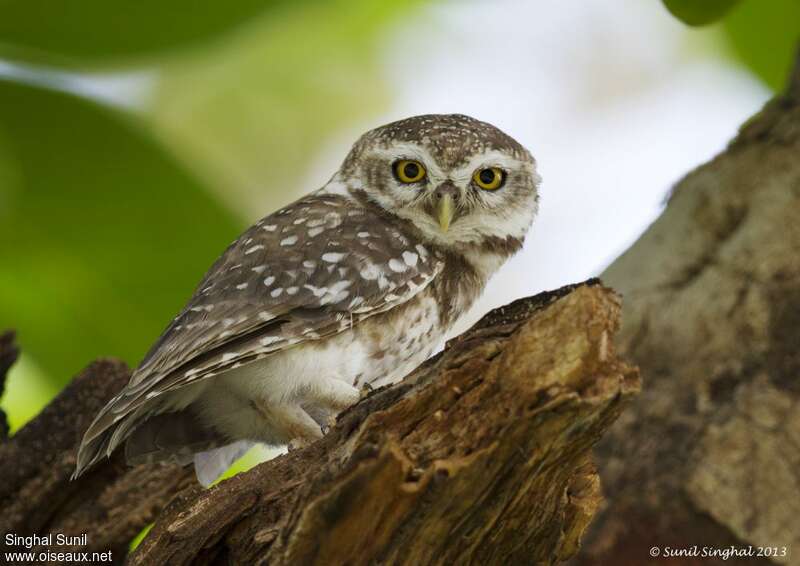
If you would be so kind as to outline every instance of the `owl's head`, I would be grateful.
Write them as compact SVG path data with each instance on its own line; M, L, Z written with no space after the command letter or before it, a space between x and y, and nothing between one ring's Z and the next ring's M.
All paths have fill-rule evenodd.
M412 223L425 239L442 246L468 249L477 245L519 247L537 211L539 178L534 158L522 145L494 126L463 115L422 115L391 123L368 132L357 141L335 179L352 194Z

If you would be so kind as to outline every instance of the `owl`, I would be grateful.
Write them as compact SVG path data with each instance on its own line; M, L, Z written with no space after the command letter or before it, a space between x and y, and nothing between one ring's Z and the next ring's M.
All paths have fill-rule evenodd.
M496 127L464 115L422 115L394 122L363 134L327 185L262 219L242 234L211 267L182 311L175 317L141 362L122 391L102 409L88 429L79 448L75 477L123 443L128 463L170 461L194 465L199 482L207 485L253 444L301 446L320 438L334 415L358 401L364 390L397 381L432 354L454 323L471 307L499 266L520 249L537 211L539 178L534 158L523 146Z

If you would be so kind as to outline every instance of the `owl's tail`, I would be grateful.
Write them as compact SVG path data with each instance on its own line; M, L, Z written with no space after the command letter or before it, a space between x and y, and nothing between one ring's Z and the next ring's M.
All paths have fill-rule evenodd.
M143 407L133 413L126 415L112 426L96 432L90 427L78 452L76 470L72 477L76 478L102 458L111 454L117 446L124 443L126 460L129 465L160 462L187 465L192 463L194 454L227 445L231 442L214 430L207 427L198 419L191 406L181 410L158 414L151 408Z

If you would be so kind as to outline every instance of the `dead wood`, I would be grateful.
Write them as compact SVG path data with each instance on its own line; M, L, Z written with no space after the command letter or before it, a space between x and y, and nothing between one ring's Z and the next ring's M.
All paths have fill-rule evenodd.
M88 534L88 545L56 550L112 550L116 561L123 560L128 542L137 531L155 518L155 526L129 560L133 564L250 563L279 564L551 564L575 554L583 533L601 501L598 478L589 456L590 449L638 390L638 373L617 359L612 342L618 325L620 303L613 292L594 281L518 301L488 314L471 330L449 343L445 351L416 370L403 382L374 392L339 417L338 423L321 441L258 466L205 491L195 484L191 471L159 466L126 468L118 455L70 483L78 440L95 413L130 377L125 365L104 359L89 366L37 418L0 445L0 459L14 464L0 469L0 531L21 534L46 533Z
M450 343L445 352L418 369L400 384L376 392L341 416L336 427L321 441L307 449L272 460L211 489L186 492L162 514L151 532L132 557L131 564L235 563L240 564L552 564L573 554L600 500L598 478L587 456L590 448L639 387L637 373L616 358L612 344L619 308L617 297L596 283L520 301L487 315L474 329Z

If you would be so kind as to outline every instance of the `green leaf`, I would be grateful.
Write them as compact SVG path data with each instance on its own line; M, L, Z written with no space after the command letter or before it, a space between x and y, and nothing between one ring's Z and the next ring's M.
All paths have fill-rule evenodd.
M207 268L239 231L241 224L208 193L202 184L185 170L153 140L142 121L74 96L0 80L0 326L16 328L23 350L33 358L46 374L57 376L62 383L91 360L101 356L118 356L135 365L188 297Z
M333 170L309 171L312 159L330 141L332 132L348 131L346 140L352 143L360 128L375 124L373 118L386 108L391 95L386 86L382 46L402 22L418 22L429 17L419 10L422 0L328 0L324 2L297 3L250 26L232 41L170 61L163 67L150 107L155 127L179 156L199 167L205 177L214 179L214 187L223 187L227 198L246 212L256 206L268 209L285 204L291 191L309 191L322 185ZM266 194L252 190L266 183L284 190Z
M785 84L800 41L800 0L750 0L729 15L723 22L723 28L735 57L742 62L773 90L780 91Z
M157 52L203 41L235 28L267 9L273 8L285 0L130 0L0 0L0 50L6 57L39 60L44 59L51 63L74 60L81 64L108 63L119 59L152 54Z
M688 25L693 26L703 26L717 21L725 16L740 0L662 0L667 9L676 17Z

